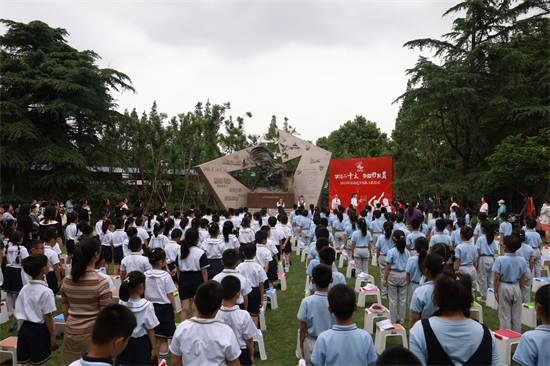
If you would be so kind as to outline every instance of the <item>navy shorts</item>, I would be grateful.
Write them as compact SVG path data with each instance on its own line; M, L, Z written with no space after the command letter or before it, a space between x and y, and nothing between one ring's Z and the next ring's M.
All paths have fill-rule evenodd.
M19 329L17 344L17 359L19 364L27 363L29 362L36 365L43 364L51 358L50 344L50 334L45 324L39 324L26 321L22 325L20 331Z
M59 289L58 287L57 278L54 271L50 271L46 276L46 278L48 285L48 287L55 293L53 294L57 294Z
M138 338L131 337L126 347L116 358L115 365L158 365L158 359L156 358L151 362L149 362L151 354L151 344L148 335L143 336Z
M67 240L66 243L66 250L68 255L74 254L73 253L75 244L74 240Z
M246 309L252 317L253 316L259 316L260 312L260 306L262 302L262 296L260 292L259 287L253 287L251 292L248 295L248 309Z
M176 330L175 324L174 311L171 303L163 304L153 303L155 314L160 323L155 329L155 336L159 338L167 338L171 339Z
M241 353L239 357L239 359L241 366L251 366L252 364L250 358L250 353L247 347L243 348L245 349L241 349Z
M113 256L111 246L103 245L101 245L101 248L104 254L104 257L105 263L109 264L112 262Z
M114 247L113 260L115 264L120 264L124 256L122 246L118 246L120 247Z

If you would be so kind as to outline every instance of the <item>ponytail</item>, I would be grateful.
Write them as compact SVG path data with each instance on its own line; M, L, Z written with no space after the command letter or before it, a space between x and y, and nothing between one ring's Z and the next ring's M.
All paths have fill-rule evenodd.
M471 280L468 275L458 277L454 276L450 269L446 269L436 277L432 300L434 304L439 309L434 312L433 316L440 316L445 314L445 312L453 312L461 309L463 313L468 319L470 316L470 307L474 300L471 290L472 286Z
M383 225L385 238L388 240L391 238L393 230L393 223L389 221L385 221Z
M312 216L313 216L315 211L315 207L314 204L310 204L310 211Z
M128 228L132 226L129 226L134 223L134 219L133 217L129 217L129 219L128 217L125 223L125 230L127 233Z
M208 226L208 233L212 236L217 235L215 234L219 233L219 228L218 224L214 223L210 223Z
M442 272L445 265L445 260L440 254L431 253L424 257L419 257L419 267L422 273L424 273L424 270L427 269L432 277L435 278Z
M343 216L342 212L338 210L339 211L336 211L337 216L340 222L344 221L343 220Z
M160 231L161 232L165 227L164 221L160 220L162 221L156 222L155 222L153 230L155 237L158 237Z
M406 245L406 238L404 233L400 230L396 230L392 235L392 239L396 247L401 254L404 254Z
M455 254L454 250L451 250L449 246L447 244L441 243L435 243L431 249L431 253L433 253L438 254L444 258L445 262L446 262Z
M366 219L360 218L357 222L359 228L361 229L362 235L364 238L367 234L367 224L365 220Z
M512 235L516 237L523 243L525 242L525 232L523 230L519 229L514 229L511 234Z
M151 221L153 217L153 213L152 212L148 214L147 217L147 222L148 224L147 223L149 230L151 227Z
M250 218L247 216L246 216L242 219L241 226L244 228L248 228L250 225Z
M195 246L199 237L199 233L197 229L195 228L189 228L185 233L184 241L183 239L181 242L181 246L180 259L186 259L190 252L190 247Z
M76 284L80 277L84 276L87 267L89 263L93 261L95 254L99 252L100 248L99 244L97 240L93 238L83 238L79 243L74 250L72 260L71 269L71 273L72 279Z
M166 255L165 251L161 248L152 248L147 255L147 256L151 265L155 265L159 263L161 260L165 260L166 259Z
M229 241L229 233L230 235L233 231L234 226L233 225L232 221L228 220L224 222L223 228L223 232L224 240L227 244ZM213 235L212 233L211 235Z
M138 271L131 271L127 276L122 282L120 286L119 292L119 296L120 300L124 301L128 301L131 295L131 290L135 289L141 284L145 283L145 275Z
M485 231L485 234L487 239L487 243L490 245L494 240L494 228L492 224L488 221L483 221L481 224L481 229L482 227Z
M110 224L111 226L111 222L110 219L105 219L102 224L102 230L103 234L106 234L108 230L109 226Z
M352 224L352 228L353 230L357 230L357 224L356 226L357 220L357 215L351 215L350 217L350 221Z
M170 231L174 228L175 224L173 219L167 219L165 222L164 236L169 237L170 233Z

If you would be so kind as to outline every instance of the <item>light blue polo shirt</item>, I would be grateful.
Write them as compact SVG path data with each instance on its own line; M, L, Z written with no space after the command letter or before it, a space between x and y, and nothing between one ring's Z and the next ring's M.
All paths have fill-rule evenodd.
M369 224L370 226L370 224L373 220L373 213L371 212L367 212L367 216L366 220Z
M470 215L468 214L465 215L465 220L466 224L471 225Z
M370 242L372 242L372 238L370 232L368 231L366 232L366 236L363 236L361 230L356 230L353 234L351 238L352 242L355 242L355 248L368 248Z
M481 251L479 252L480 256L485 255L487 255L494 256L494 255L496 248L496 244L494 240L491 244L487 244L487 239L485 234L482 234L478 239L476 243L476 249Z
M426 281L423 285L416 289L411 300L410 311L421 315L421 319L428 318L432 313L438 309L435 305L432 300L432 296L434 289L435 285L433 281Z
M303 231L304 230L309 230L312 225L312 222L308 217L302 216L302 220L301 218L299 225L298 223L297 226L301 227Z
M320 264L320 260L318 259L315 259L311 260L306 270L306 274L310 277L312 277L312 272L313 268L317 265ZM337 268L334 262L332 263L332 267L333 273L336 269L337 271Z
M481 231L481 227L479 221L476 225L475 229L474 230L474 236L478 236L478 237L482 235Z
M382 219L376 219L371 223L370 228L373 232L373 234L376 233L382 233L383 231L384 220L383 222Z
M435 219L433 219L428 222L428 229L433 233L435 233L435 223L439 218Z
M525 233L525 243L529 245L533 248L538 248L541 243L542 243L540 235L533 229L534 230L527 230Z
M367 331L358 328L355 323L351 325L345 326L335 325L330 329L322 333L317 339L311 358L311 362L316 366L337 365L361 365L370 366L375 364L377 360L377 356L374 347L372 337Z
M509 283L513 283L520 280L521 276L529 273L528 268L523 257L511 253L507 253L503 256L497 257L492 267L492 271L500 275L500 281Z
M333 225L332 225L336 232L337 231L343 231L345 227L345 220L341 221L340 221L337 216L333 222Z
M304 217L300 215L296 215L294 219L293 218L293 222L297 228L298 227L299 227L301 220Z
M410 252L405 248L404 253L400 253L397 247L393 247L393 248L389 250L387 255L386 262L391 264L391 270L401 272L405 271L407 264L408 259L410 258Z
M455 247L455 257L460 260L460 266L473 265L473 264L477 258L477 251L476 247L471 240L466 242L463 242Z
M329 284L328 290L330 291L330 290L334 285L339 284L346 284L346 277L342 274L335 268L334 264L333 262L332 275L333 282ZM317 288L315 284L311 283L310 282L309 290L312 292L316 292Z
M519 344L512 359L522 365L548 365L550 362L550 325L541 325L531 331L528 331L523 334L520 340Z
M516 255L523 257L525 259L528 269L530 265L530 258L535 256L534 255L534 251L532 247L522 242L522 246L516 251Z
M406 246L407 244L410 248L410 250L414 250L415 248L415 242L417 238L422 237L426 237L424 234L419 231L413 231L411 234L406 237Z
M353 229L353 225L349 224L350 225L347 225L344 231L344 234L348 237L346 238L351 239L353 235L353 233L359 230L360 230L357 225L355 225L355 229Z
M380 248L380 255L387 255L388 251L395 245L392 238L386 239L385 235L381 235L378 239L376 245L377 248Z
M451 235L451 242L454 242L455 247L460 244L462 243L462 239L460 238L460 234L461 228L457 228L459 229L454 230Z
M406 270L405 268L406 273L408 273L411 281L416 283L420 283L422 275L422 274L419 267L418 260L419 256L413 256L415 257L410 257L407 261Z
M420 227L420 230L419 231L425 235L427 235L429 229L428 225L427 225L423 223L422 223Z
M504 221L500 224L499 229L501 241L505 236L507 236L511 235L512 231L512 226L509 222L505 221Z
M313 337L317 337L324 331L331 329L332 326L336 324L336 320L334 315L328 311L328 293L324 292L317 292L311 296L306 297L302 301L297 316L299 321L307 324L307 334Z
M436 232L435 235L434 235L431 237L429 246L432 247L433 247L434 244L439 243L443 243L449 246L451 246L451 237L443 233L440 233Z

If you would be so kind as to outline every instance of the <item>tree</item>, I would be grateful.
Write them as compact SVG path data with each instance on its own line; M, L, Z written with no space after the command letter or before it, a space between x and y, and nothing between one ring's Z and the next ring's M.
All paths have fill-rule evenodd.
M113 69L100 69L95 63L99 56L92 51L79 51L69 46L66 41L67 31L61 28L52 28L40 21L33 21L27 24L1 20L8 30L1 37L0 64L2 71L0 111L1 123L2 189L16 185L22 189L42 192L53 189L66 193L72 187L79 193L99 196L106 193L94 188L93 182L104 181L104 173L95 173L86 167L108 166L110 153L101 142L102 133L122 115L114 110L116 103L110 91L134 91L128 76Z

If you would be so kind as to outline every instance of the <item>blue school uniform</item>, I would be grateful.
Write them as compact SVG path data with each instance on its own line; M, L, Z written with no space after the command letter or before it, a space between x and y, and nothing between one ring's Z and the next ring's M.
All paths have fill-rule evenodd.
M474 236L477 236L478 237L482 235L481 230L481 226L479 222L476 225L476 226L474 230Z
M522 275L528 274L528 269L523 257L518 256L514 253L507 253L503 256L497 257L493 265L492 271L500 275L500 282L513 283L518 282Z
M320 334L318 338L310 361L316 366L335 365L371 365L375 364L377 357L374 347L371 335L366 331L357 327L356 324L345 326L335 325L330 329Z
M499 227L500 236L501 240L506 236L511 235L512 231L512 226L509 222L505 221L501 223Z
M396 246L388 251L387 257L386 259L386 263L391 263L390 269L394 271L401 272L405 271L407 264L407 262L410 257L409 251L405 249L404 253L400 253Z
M410 307L410 311L421 315L421 319L428 318L432 313L438 309L435 305L432 300L432 295L434 290L435 284L433 281L427 281L420 287L414 292L412 300Z
M467 225L471 225L471 221L470 216L471 215L467 214L465 216L465 221Z
M380 256L384 255L388 255L387 254L391 248L393 248L395 244L394 244L391 236L389 239L386 239L385 235L383 235L378 238L376 245L377 248L380 248Z
M514 253L518 256L520 256L524 258L528 267L529 267L531 257L534 257L534 252L533 248L525 243L522 243L522 246Z
M428 222L428 228L430 231L430 232L434 233L435 231L435 222L439 219L433 219Z
M542 242L540 235L534 229L530 229L525 232L525 243L529 245L533 248L538 248L539 246Z
M453 242L455 246L455 247L460 244L462 243L462 239L460 237L460 228L454 230L451 235L451 242Z
M299 321L307 324L307 335L314 337L318 337L323 332L332 328L332 326L336 324L336 320L334 314L328 312L328 292L315 292L315 294L307 297L302 300L297 316Z
M335 231L339 232L344 230L345 226L345 220L341 221L336 217L337 218L333 221L333 225L332 225L335 230Z
M360 230L357 225L355 225L355 229L353 229L353 224L352 226L351 224L347 226L344 231L344 235L346 235L348 239L351 239L353 235L356 231L360 231Z
M307 276L312 277L312 271L315 266L321 263L319 259L313 259L309 264L306 270L306 275L309 275ZM333 261L332 266L333 271L338 269Z
M479 255L482 256L494 256L494 255L496 248L496 244L494 240L491 244L487 243L487 239L485 235L483 233L479 238L476 243L476 249L480 251Z
M429 229L428 225L427 225L423 223L422 223L420 227L420 230L419 231L425 235L427 235Z
M372 212L367 212L367 216L366 221L370 224L373 220L373 216Z
M371 224L371 226L370 227L373 233L382 233L383 231L383 227L384 221L381 220L383 219L375 219Z
M477 250L472 241L468 241L462 243L455 247L455 257L460 260L460 266L473 265L477 258Z
M410 281L418 284L421 281L422 275L418 262L418 256L416 256L408 258L407 263L405 270L409 275L410 279Z
M296 216L293 220L293 222L297 228L298 227L300 226L301 219L302 221L303 216L297 215Z
M550 341L550 325L541 325L531 331L528 331L523 334L520 340L519 344L513 357L513 360L522 365L548 365L550 361Z
M437 233L431 237L429 245L431 247L433 247L434 244L439 243L443 243L449 246L451 246L451 237L443 233Z
M312 222L308 217L302 216L302 219L301 219L299 224L296 225L302 228L302 230L308 230L311 228L312 224Z
M366 236L363 236L361 230L356 230L351 237L352 242L355 242L355 248L368 248L369 244L372 240L372 238L369 231L366 232Z

